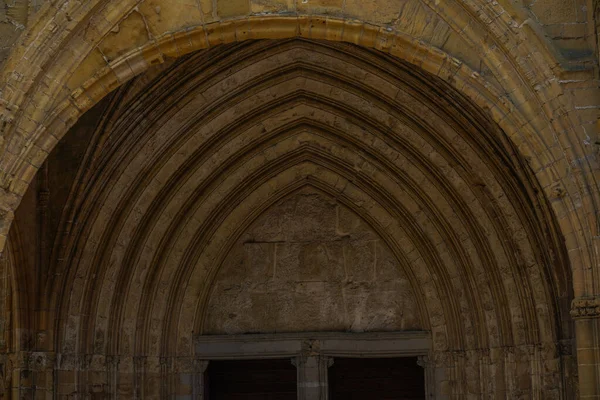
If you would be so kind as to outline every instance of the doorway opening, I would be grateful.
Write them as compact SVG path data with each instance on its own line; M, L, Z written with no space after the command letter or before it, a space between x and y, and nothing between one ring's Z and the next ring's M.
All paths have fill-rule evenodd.
M334 362L328 371L329 400L361 400L365 399L376 400L425 400L425 382L424 369L418 366L416 357L403 357L401 358L336 358Z
M264 359L262 360L223 360L211 362L207 370L206 398L212 400L297 400L297 377L296 368L289 359Z

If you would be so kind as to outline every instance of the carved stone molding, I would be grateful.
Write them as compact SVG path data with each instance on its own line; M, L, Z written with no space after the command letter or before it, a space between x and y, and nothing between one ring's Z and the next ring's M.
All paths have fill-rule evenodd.
M195 358L193 362L194 372L199 374L203 374L206 370L208 368L209 362L208 360L196 359Z
M79 367L82 371L84 370L88 370L90 366L92 361L93 355L87 354L82 354L84 355L79 355L78 358Z
M573 319L583 319L600 318L600 297L581 297L573 300L571 305L571 309L570 313Z
M110 365L117 366L120 362L120 358L119 356L111 355L107 355L105 358L106 363Z
M430 355L421 355L417 357L417 365L418 365L423 368L435 368L435 362Z
M147 357L145 356L134 356L133 359L133 363L134 365L138 370L141 369L145 366Z
M208 360L232 359L279 358L291 357L328 356L332 357L341 356L347 357L356 356L363 357L366 353L371 357L390 357L417 356L427 354L432 347L430 333L422 331L406 332L360 333L315 332L299 333L231 335L218 335L196 336L195 341L195 350L197 358Z
M569 340L562 340L558 342L557 347L560 355L563 356L569 356L573 355L573 343L571 339L567 339Z

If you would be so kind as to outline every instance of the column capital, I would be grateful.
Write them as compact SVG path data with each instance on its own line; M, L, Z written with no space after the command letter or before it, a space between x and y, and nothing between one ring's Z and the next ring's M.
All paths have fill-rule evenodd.
M317 355L304 355L300 354L300 355L291 358L291 363L298 368L304 366L308 363L317 363L321 366L330 367L334 364L334 357L329 356Z
M428 355L419 355L417 359L417 365L423 368L430 368L435 366L435 364Z
M589 319L600 318L600 297L596 296L589 296L576 298L572 301L570 314L573 319Z
M193 360L194 372L199 373L204 373L208 367L210 361L205 359L199 359L197 358Z

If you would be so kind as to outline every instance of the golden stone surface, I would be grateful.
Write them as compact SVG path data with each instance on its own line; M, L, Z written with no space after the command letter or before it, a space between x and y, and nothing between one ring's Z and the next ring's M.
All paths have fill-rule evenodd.
M600 394L598 290L598 143L600 103L598 76L598 29L600 8L590 0L487 1L387 0L159 0L27 2L18 0L0 3L0 282L2 373L1 391L4 397L49 396L193 397L193 340L196 334L323 330L371 331L421 329L431 333L435 394L441 398L592 398Z

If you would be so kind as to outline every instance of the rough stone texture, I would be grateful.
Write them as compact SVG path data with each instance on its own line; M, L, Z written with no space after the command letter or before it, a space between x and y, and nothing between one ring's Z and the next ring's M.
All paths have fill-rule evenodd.
M17 0L0 2L0 249L4 249L5 305L6 348L2 360L5 391L15 396L84 396L161 397L190 395L194 365L189 343L201 332L213 286L231 258L242 257L235 244L257 219L307 183L332 201L348 207L377 232L377 239L386 243L409 283L420 327L431 332L435 351L431 361L447 369L446 393L451 397L564 398L592 398L600 393L600 320L594 310L600 296L598 273L598 156L600 101L598 78L598 1L586 0L487 1L483 0L265 1L111 0L31 2ZM269 265L289 259L287 266L320 265L322 247L305 251L284 237L284 259L275 258L280 244L257 245L243 251ZM95 109L84 124L70 130L85 112L119 87L106 110ZM271 45L252 40L294 38L321 40ZM323 241L324 232L314 227L312 240ZM259 317L242 329L257 330ZM366 279L359 267L348 276ZM322 268L306 273L323 279ZM369 248L355 252L368 260Z
M154 68L125 85L81 118L55 149L17 211L14 231L32 231L21 239L11 232L8 251L11 260L28 248L36 248L28 274L13 281L33 283L31 293L18 293L16 302L33 298L43 304L35 318L12 322L22 339L7 349L8 386L17 394L38 393L62 396L101 396L117 393L124 397L164 398L174 395L193 396L193 381L199 379L193 352L194 338L201 334L251 332L424 330L431 335L431 365L444 372L443 391L447 397L572 398L576 392L570 311L571 275L551 205L530 167L504 132L447 83L405 61L354 45L302 39L235 43L192 54ZM23 302L26 316L31 305Z
M362 1L351 0L343 1L309 1L297 3L290 0L241 0L229 1L203 0L199 2L186 0L178 2L177 6L166 7L158 0L147 0L139 3L139 11L149 20L148 31L155 37L170 29L172 22L178 20L187 20L191 27L198 19L208 23L216 17L225 18L248 14L267 14L293 12L312 12L336 14L344 10L349 17L360 19L366 9L371 13L373 22L391 25L406 23L417 36L429 36L428 30L434 30L437 37L432 43L441 40L441 44L436 44L440 49L445 42L446 29L437 26L440 22L436 21L435 13L427 4L417 0L385 1L378 0ZM591 0L520 0L512 3L513 13L527 17L553 44L562 57L563 64L568 68L593 68L596 43L594 25L594 13L595 3ZM0 4L0 67L6 59L12 46L29 23L44 4L44 0L3 0ZM452 54L461 55L460 59L468 60L472 53L458 46ZM424 32L421 20L426 22ZM430 14L427 18L419 13Z
M419 317L410 284L394 255L383 240L357 215L331 197L312 189L304 189L270 209L255 222L238 240L215 278L204 329L207 334L240 333L343 331L362 332L369 331L420 330Z
M8 57L11 48L19 37L25 30L33 16L42 6L45 0L2 0L0 3L0 68Z

